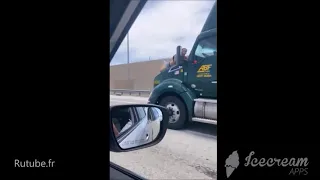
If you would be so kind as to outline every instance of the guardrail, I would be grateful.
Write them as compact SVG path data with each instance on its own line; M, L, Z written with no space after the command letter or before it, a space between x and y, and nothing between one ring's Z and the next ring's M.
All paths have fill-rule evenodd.
M120 89L110 89L110 92L116 95L123 95L125 93L130 95L137 94L140 96L143 94L148 95L152 92L149 90L136 90Z

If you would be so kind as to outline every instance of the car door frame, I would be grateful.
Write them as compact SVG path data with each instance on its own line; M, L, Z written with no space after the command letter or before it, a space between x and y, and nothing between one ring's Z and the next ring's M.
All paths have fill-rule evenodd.
M116 164L110 161L110 167L118 171L126 176L127 176L133 179L138 180L146 180L148 179L144 178L141 176L131 171ZM110 179L113 179L113 177L110 177Z

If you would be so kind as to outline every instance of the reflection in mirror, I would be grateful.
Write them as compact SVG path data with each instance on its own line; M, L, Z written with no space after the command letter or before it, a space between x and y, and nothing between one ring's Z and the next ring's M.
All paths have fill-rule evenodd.
M150 143L154 141L158 136L160 132L160 128L163 117L162 112L159 108L155 107L145 106L146 107L140 106L122 106L124 107L118 106L120 107L113 108L111 114L113 129L113 131L119 145L122 149L126 149L136 147Z

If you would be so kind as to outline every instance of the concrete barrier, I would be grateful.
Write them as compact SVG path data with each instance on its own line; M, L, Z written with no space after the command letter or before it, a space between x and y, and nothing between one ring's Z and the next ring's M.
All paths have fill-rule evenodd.
M114 95L123 96L121 95L137 96L148 97L150 95L151 91L149 90L137 90L121 89L110 89L110 94Z

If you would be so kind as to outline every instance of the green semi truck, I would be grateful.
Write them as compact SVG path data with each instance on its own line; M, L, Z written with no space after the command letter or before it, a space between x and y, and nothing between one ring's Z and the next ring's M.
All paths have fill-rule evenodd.
M216 24L217 6L215 2L201 31L196 40L186 62L181 55L181 47L177 46L177 51L175 57L175 65L164 70L154 78L154 87L149 97L148 103L153 104L158 104L168 108L171 114L169 122L169 129L182 129L188 122L193 121L211 124L217 124L217 53L217 45L216 41L217 37L217 22Z

